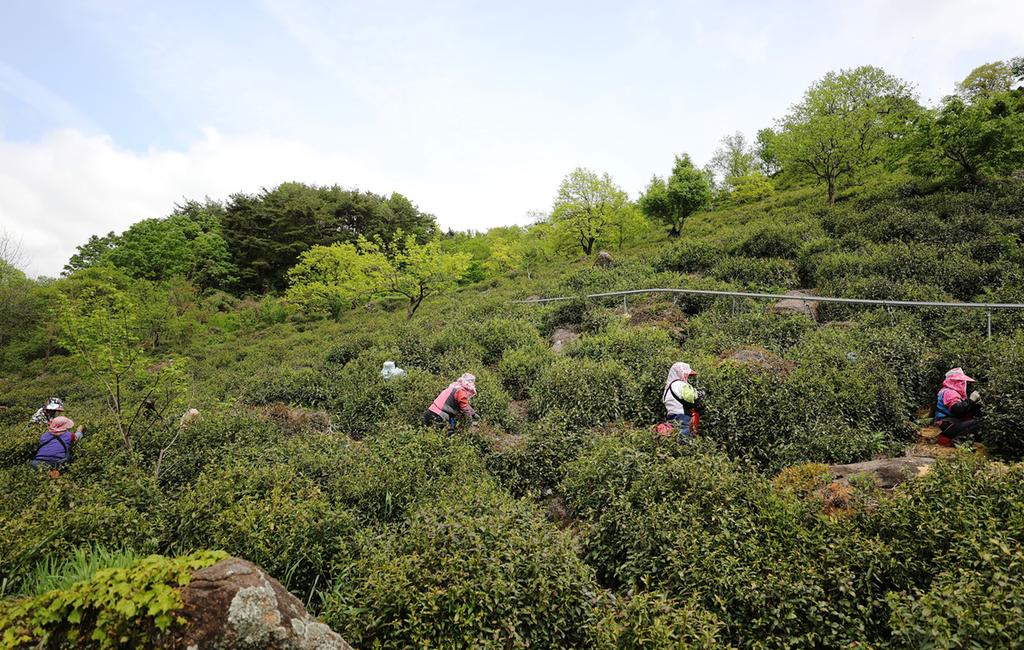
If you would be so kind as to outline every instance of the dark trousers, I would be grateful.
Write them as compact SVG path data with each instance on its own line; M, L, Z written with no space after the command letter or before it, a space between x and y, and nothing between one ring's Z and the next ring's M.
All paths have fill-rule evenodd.
M457 421L454 416L445 417L437 414L427 409L422 420L424 425L434 428L441 429L447 426L448 434L453 435L456 429Z
M941 421L940 427L940 431L942 435L954 441L959 438L969 438L973 437L980 427L982 421L978 418L966 419L950 418L946 418Z

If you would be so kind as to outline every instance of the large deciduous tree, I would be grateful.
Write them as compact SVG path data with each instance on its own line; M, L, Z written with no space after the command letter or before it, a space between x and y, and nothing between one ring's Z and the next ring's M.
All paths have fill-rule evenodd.
M601 175L583 168L577 168L563 179L555 199L551 216L551 222L563 239L571 241L580 248L585 255L590 255L599 241L621 220L628 219L629 200L627 194L616 185L607 173Z
M884 160L890 149L887 144L908 131L911 117L919 109L909 84L873 66L863 66L854 69L831 72L808 88L803 98L781 122L776 148L782 166L790 172L807 174L826 185L828 202L834 204L839 180L851 178L863 170Z
M920 174L951 177L969 185L977 185L989 178L1009 175L1024 168L1024 89L988 94L975 94L972 102L956 95L945 98L939 109L922 116L918 123L917 133L910 147L911 169Z
M288 299L308 311L326 313L339 317L343 311L372 296L400 296L408 300L407 317L411 319L426 297L450 292L466 274L470 266L471 254L462 252L445 252L437 238L421 245L414 235L399 234L395 241L388 243L379 238L374 241L360 238L356 244L344 243L313 247L301 255L299 262L289 273L290 287L287 293Z
M685 219L692 214L707 207L711 199L711 185L707 173L695 167L687 153L676 157L672 172L667 181L655 175L639 201L640 208L648 218L668 225L672 236L678 236Z

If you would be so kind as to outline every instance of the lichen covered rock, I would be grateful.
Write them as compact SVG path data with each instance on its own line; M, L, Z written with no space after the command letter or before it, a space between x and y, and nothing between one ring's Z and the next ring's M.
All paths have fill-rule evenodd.
M191 582L182 589L181 596L185 606L182 615L188 623L175 635L173 647L186 648L250 648L290 650L315 650L351 649L342 637L310 616L301 602L278 582L252 563L236 558L229 558L194 573Z

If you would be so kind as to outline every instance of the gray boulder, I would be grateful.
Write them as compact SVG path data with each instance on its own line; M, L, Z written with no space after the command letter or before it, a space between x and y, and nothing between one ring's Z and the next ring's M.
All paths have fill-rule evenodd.
M350 646L335 632L309 615L301 601L289 592L276 580L252 563L238 558L229 558L195 572L190 583L180 590L184 606L182 614L187 622L174 636L171 647L195 649L220 648L243 648L275 650L352 650Z
M818 318L818 307L819 303L815 301L807 301L800 299L814 295L808 292L797 290L792 290L783 295L788 296L780 300L773 305L772 310L774 313L787 315L792 314L803 314L808 316L817 322Z

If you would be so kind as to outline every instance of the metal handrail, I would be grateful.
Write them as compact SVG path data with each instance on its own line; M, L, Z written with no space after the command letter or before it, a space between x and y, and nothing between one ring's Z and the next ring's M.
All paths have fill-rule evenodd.
M996 310L1015 310L1024 309L1024 304L1014 303L975 303L914 301L863 299L802 295L793 295L783 294L694 289L650 288L590 294L579 296L564 296L513 301L514 304L536 304L585 298L595 298L624 296L647 293L673 293L778 300L787 299L804 302L818 302L860 304L889 307L980 309L989 311Z

